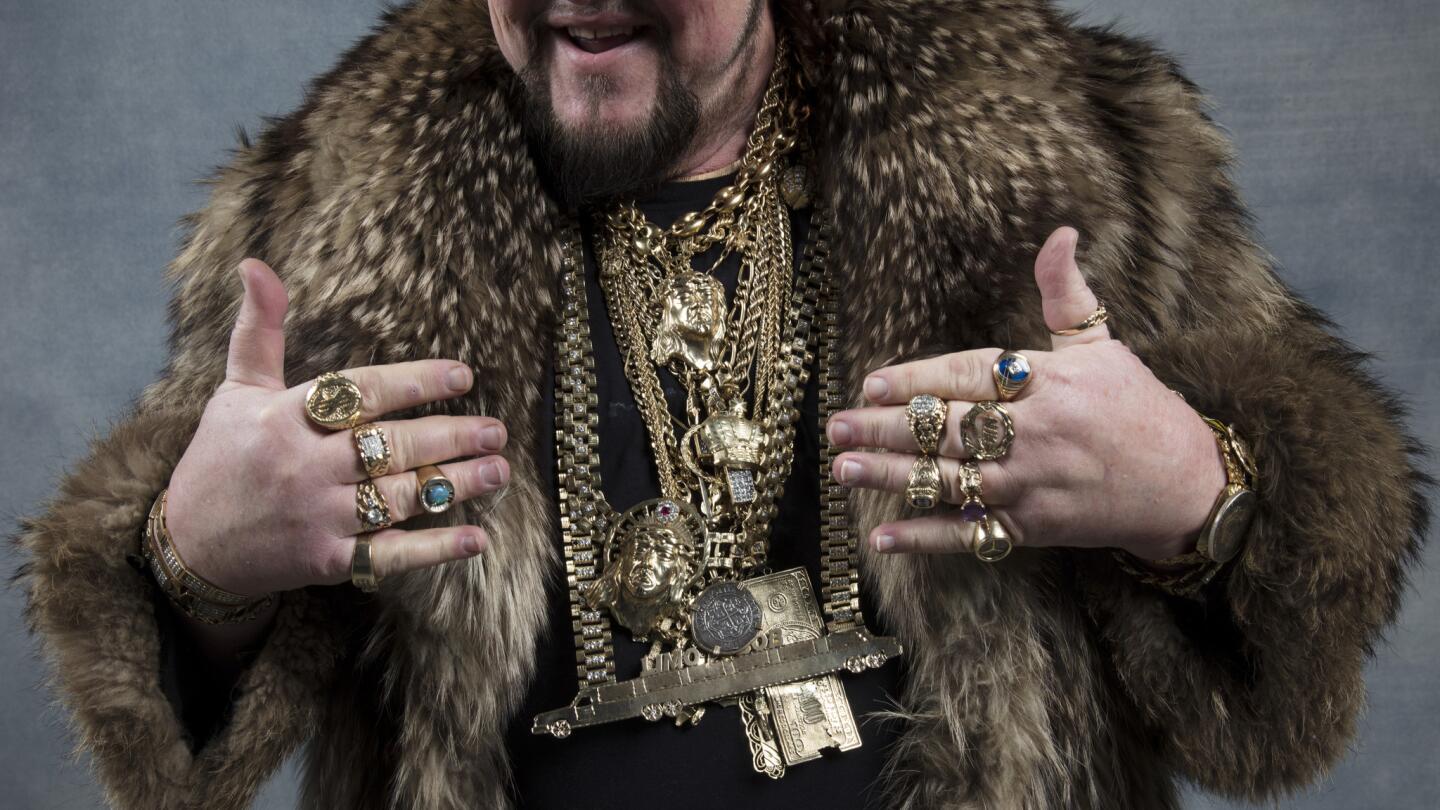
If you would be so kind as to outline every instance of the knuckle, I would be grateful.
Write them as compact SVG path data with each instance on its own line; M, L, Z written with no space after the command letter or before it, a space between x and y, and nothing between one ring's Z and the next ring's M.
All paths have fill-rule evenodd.
M376 573L382 576L411 570L415 565L415 559L414 544L397 536L384 544L384 553L378 556L377 562L380 569Z
M419 455L418 438L414 429L409 425L397 423L383 426L391 448L391 462L389 467L390 471L408 469L414 465L414 461Z
M348 578L351 558L350 544L338 541L326 540L326 541L307 544L300 563L303 572L309 581L320 583L328 583Z

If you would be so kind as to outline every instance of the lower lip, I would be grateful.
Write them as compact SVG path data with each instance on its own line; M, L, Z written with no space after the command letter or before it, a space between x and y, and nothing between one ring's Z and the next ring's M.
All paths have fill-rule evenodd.
M599 72L607 70L639 49L644 47L646 38L643 31L621 44L603 51L595 53L585 50L573 42L570 36L563 31L555 30L553 34L557 41L557 50L569 63L582 70L590 72Z

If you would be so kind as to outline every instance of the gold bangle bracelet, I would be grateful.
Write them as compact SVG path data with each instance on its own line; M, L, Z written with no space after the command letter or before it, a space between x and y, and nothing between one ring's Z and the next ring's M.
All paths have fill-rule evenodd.
M234 593L214 585L186 567L174 545L165 522L165 509L168 490L163 490L152 505L147 521L142 548L142 553L157 584L175 606L188 616L208 624L237 623L251 620L273 602L273 595L249 597Z

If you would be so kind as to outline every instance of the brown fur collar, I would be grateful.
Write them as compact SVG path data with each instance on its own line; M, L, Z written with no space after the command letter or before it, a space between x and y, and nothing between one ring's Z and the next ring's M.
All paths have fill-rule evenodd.
M214 178L215 191L175 263L172 362L125 424L67 481L66 498L23 527L32 620L56 666L56 682L117 806L240 806L279 757L312 734L305 793L310 806L462 808L506 806L503 731L530 681L547 577L559 575L550 482L537 479L535 456L550 427L536 422L554 323L560 214L541 191L516 120L514 80L494 44L485 7L471 0L427 0L398 9L313 86L302 108L270 125ZM805 54L815 86L814 144L824 202L845 215L833 251L842 282L852 392L863 372L903 355L938 347L1047 346L1029 267L1045 235L1062 223L1082 230L1081 263L1095 291L1112 305L1116 333L1201 411L1235 422L1259 449L1267 509L1244 560L1208 606L1186 606L1127 580L1101 554L1024 548L998 567L963 557L863 559L881 610L911 651L904 707L911 724L888 782L896 807L1173 807L1172 774L1235 796L1262 797L1309 782L1341 754L1363 700L1360 668L1378 629L1391 620L1426 517L1398 410L1317 314L1283 287L1251 240L1225 171L1230 149L1204 116L1197 93L1158 52L1103 30L1080 28L1041 0L851 0L827 4ZM503 496L469 505L495 541L479 559L397 579L374 601L356 602L348 587L289 594L278 632L242 683L242 696L226 732L192 759L153 679L154 629L144 621L149 593L122 560L221 372L240 289L232 269L247 254L270 261L291 290L288 373L296 384L324 370L429 357L464 358L477 369L477 395L443 410L497 415L511 427L513 481ZM855 513L862 532L901 510L895 498L859 497ZM76 625L75 598L96 612L106 639ZM85 553L103 575L100 593L77 570ZM1346 481L1326 476L1335 458L1347 458Z

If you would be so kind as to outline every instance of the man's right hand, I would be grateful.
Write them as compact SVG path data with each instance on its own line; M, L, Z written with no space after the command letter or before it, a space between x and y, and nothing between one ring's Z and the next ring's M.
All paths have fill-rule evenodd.
M248 258L239 265L245 295L230 341L226 378L207 405L195 435L173 473L167 496L167 524L175 547L189 569L223 589L254 596L316 584L348 582L355 539L363 528L355 507L356 485L367 478L350 430L326 431L308 420L303 403L312 380L287 389L284 384L284 319L289 299L281 281L265 263ZM389 439L393 454L388 474L375 480L397 523L420 512L415 468L435 463L454 484L456 502L502 487L510 477L507 463L498 455L508 436L502 422L487 417L433 416L380 422ZM471 389L472 373L465 364L446 360L426 360L343 371L362 390L362 422L372 422L385 414L459 396ZM373 534L372 555L376 575L384 576L474 556L488 541L481 527L465 526L419 530L386 529Z

